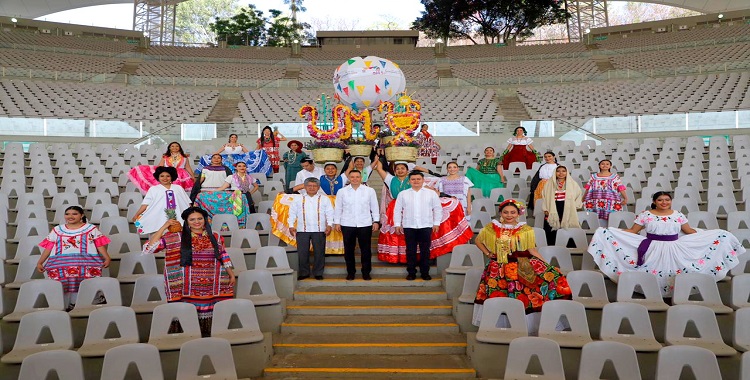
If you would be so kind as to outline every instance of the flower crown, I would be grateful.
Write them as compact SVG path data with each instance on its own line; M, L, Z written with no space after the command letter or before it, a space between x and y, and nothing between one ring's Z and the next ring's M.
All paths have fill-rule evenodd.
M519 209L519 215L524 215L526 210L526 206L525 205L522 201L514 199L509 199L505 200L499 204L498 209L498 210L502 210L505 205L512 203Z

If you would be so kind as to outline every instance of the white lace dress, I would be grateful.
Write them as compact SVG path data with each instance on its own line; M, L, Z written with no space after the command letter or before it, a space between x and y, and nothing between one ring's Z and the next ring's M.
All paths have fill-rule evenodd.
M647 234L660 235L680 235L676 241L663 241L653 240L645 253L643 265L637 266L638 255L637 248L646 237L630 233L617 228L598 228L591 241L588 251L593 257L602 272L617 283L620 273L628 271L638 271L651 273L656 276L663 297L671 297L674 286L674 277L681 273L705 273L714 276L717 281L725 277L726 273L738 264L738 256L745 253L745 249L734 235L724 230L699 230L695 234L684 235L680 233L682 224L688 223L687 216L675 210L670 216L658 216L646 210L635 218L635 223L642 226Z

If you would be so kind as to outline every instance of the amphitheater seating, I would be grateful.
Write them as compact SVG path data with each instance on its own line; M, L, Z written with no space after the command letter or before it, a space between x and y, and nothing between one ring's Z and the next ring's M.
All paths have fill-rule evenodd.
M735 44L711 46L705 46L698 48L693 48L677 50L670 50L668 54L662 51L652 51L628 54L616 55L612 58L614 67L618 69L624 69L639 70L657 68L667 68L683 66L713 65L716 67L720 67L726 64L728 69L734 69L733 63L746 64L750 57L750 44L745 43L743 44Z
M508 46L481 45L477 46L450 46L446 51L448 56L453 59L464 60L469 60L479 58L497 57L501 58L510 57L550 55L556 55L575 56L580 55L586 51L585 45L576 43L571 44L544 44L540 45ZM528 59L537 59L529 57Z
M750 108L750 98L741 94L750 86L750 73L729 73L727 74L692 76L687 77L651 78L647 80L641 80L547 86L543 88L522 88L518 90L519 97L533 118L552 119L594 116L620 116L645 114L711 111L721 111Z
M698 45L702 45L703 41L723 39L745 38L750 32L750 26L741 24L737 25L732 25L724 24L717 27L698 27L690 30L665 33L628 34L621 36L610 36L605 40L596 42L602 48L616 50L633 48L642 49L645 47L674 44L681 44L685 46Z
M92 56L87 56L72 54L65 54L49 52L24 50L18 49L0 49L0 67L7 71L5 75L12 75L12 69L21 69L44 70L64 72L105 73L115 73L119 71L124 62L123 59Z
M209 62L156 61L148 61L140 64L136 74L140 76L151 77L179 77L202 78L245 79L253 79L269 81L283 77L285 69L280 66L256 65L249 64Z
M79 50L88 54L95 52L105 53L107 55L113 55L133 51L138 46L122 41L115 41L114 39L81 37L75 36L57 36L24 32L8 31L0 31L0 46L5 47L28 49L33 48L39 50L47 50L66 49Z
M99 85L79 83L45 82L10 80L0 80L0 116L44 117L59 118L119 119L130 120L177 120L187 122L197 122L204 121L217 101L220 93L213 91L192 91L169 88L144 88L126 87L114 84L105 84Z
M452 65L452 72L455 77L464 79L485 78L494 78L515 77L549 75L551 76L560 75L584 75L596 73L597 71L596 65L591 61L587 59L557 59L553 60L543 60L535 61L532 66L528 62L522 61L494 62L488 63L478 63L456 64Z
M236 47L225 49L198 47L155 46L148 49L146 58L150 60L211 60L222 59L239 61L240 60L244 61L248 60L255 61L278 61L286 59L290 56L289 48L260 47Z

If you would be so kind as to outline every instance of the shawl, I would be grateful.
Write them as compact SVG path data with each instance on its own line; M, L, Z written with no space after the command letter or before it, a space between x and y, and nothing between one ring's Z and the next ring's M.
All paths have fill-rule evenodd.
M568 172L566 179L564 188L565 192L564 211L561 222L555 204L555 193L557 185L557 180L555 177L548 180L542 192L543 200L543 210L549 212L548 223L554 231L561 228L579 228L580 226L576 210L582 207L582 191L580 187L572 178Z

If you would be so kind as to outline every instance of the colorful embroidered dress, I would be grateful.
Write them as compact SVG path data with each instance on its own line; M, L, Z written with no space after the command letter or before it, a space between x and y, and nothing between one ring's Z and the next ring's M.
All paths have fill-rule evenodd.
M478 161L478 170L474 168L468 168L466 172L466 177L474 184L473 187L481 189L484 197L489 197L492 189L497 188L503 188L504 184L502 183L501 178L497 171L497 167L500 163L500 158L495 158L489 159L483 158ZM500 202L504 200L501 195L498 200Z
M497 297L507 297L519 299L523 302L527 314L541 311L544 302L556 299L571 299L571 292L566 277L555 267L533 256L528 250L535 247L535 237L533 229L524 223L514 225L502 224L495 220L490 224L486 225L480 232L477 238L491 253L489 261L481 278L474 305L482 305L486 299ZM481 318L481 314L475 306L475 317Z
M100 232L96 226L87 223L76 229L69 229L64 225L57 226L50 233L39 245L43 249L50 249L51 253L44 267L48 278L62 282L64 293L77 293L81 282L86 278L101 277L104 258L98 253L97 248L109 244L111 240Z
M504 170L508 170L511 163L516 162L523 162L527 169L531 169L532 165L538 160L536 154L528 150L528 146L534 142L530 137L515 138L517 137L512 137L507 140L507 143L512 147L503 157L502 161Z
M279 143L278 139L264 138L262 137L257 139L257 142L266 153L271 163L274 173L278 172L279 168L280 159L279 148Z
M150 188L144 197L142 204L148 206L146 209L134 223L139 234L149 234L157 231L167 220L166 209L174 209L177 222L183 223L180 214L191 205L189 197L183 188L173 185L168 189L159 183L157 185Z
M470 188L473 187L473 183L466 176L459 176L457 179L451 180L446 177L441 177L437 185L437 190L441 192L454 197L460 201L462 205L465 215L468 204L468 193Z
M229 256L224 247L223 239L218 234L214 233L219 245L220 260L217 260L212 244L206 232L201 235L192 234L192 266L180 266L180 256L181 233L175 233L167 232L157 244L152 245L147 242L143 249L144 254L151 254L165 250L165 266L164 273L167 302L187 302L196 306L202 332L210 332L212 316L214 305L220 301L233 298L234 293L226 267L233 267Z
M145 165L140 165L128 171L128 177L138 188L142 193L146 193L151 187L160 183L153 176L153 175L157 166ZM172 183L183 187L187 192L191 191L194 184L194 181L191 174L185 169L187 162L187 157L181 156L174 160L171 156L163 156L165 161L164 166L169 167L176 167L178 174L178 179Z
M726 273L739 263L738 257L747 251L734 235L724 230L703 230L677 238L683 224L688 223L687 216L677 211L668 216L658 216L647 211L636 216L635 223L644 227L645 233L658 236L652 238L642 257L642 265L638 265L638 248L647 237L627 232L617 228L598 228L592 239L588 250L603 273L616 283L621 273L628 271L639 271L653 274L657 279L663 297L672 296L675 276L682 273L704 273L714 276L717 281L725 277ZM660 241L656 238L671 237L671 241Z
M384 181L385 185L382 190L381 215L381 227L378 242L378 260L390 263L406 263L406 246L404 234L396 234L393 226L394 216L395 199L401 191L411 188L407 176L403 181L389 174ZM461 203L457 199L449 198L440 198L443 210L441 221L438 232L433 232L430 250L430 258L432 259L450 252L456 245L465 244L473 237L473 233L465 217ZM437 182L436 178L426 177L424 186L435 187Z
M433 159L433 165L439 154L439 146L434 139L430 133L426 132L421 132L416 135L416 141L420 146L418 153L419 157L428 157Z
M226 149L221 153L222 159L222 164L234 172L234 164L238 162L244 162L247 166L247 172L262 174L268 177L272 175L272 164L265 150L250 151L245 154L240 147L239 152L229 153ZM210 163L212 155L205 155L200 158L199 163L195 170L196 173L200 173L203 168L211 165Z
M608 220L610 212L623 210L624 206L620 192L626 190L618 174L613 173L608 176L602 177L594 173L585 187L584 202L584 207L586 211L597 213L599 219Z

